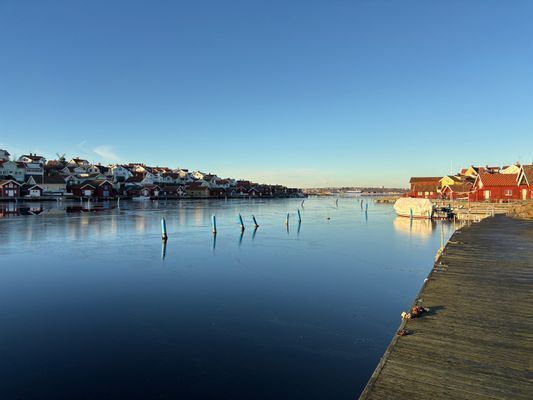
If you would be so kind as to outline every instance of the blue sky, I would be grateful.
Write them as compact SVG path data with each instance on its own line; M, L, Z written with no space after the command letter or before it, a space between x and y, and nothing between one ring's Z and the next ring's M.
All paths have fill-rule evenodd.
M39 152L52 157L56 152L85 157L97 162L134 161L194 169L263 182L305 187L343 185L406 186L410 175L440 175L470 164L506 164L517 161L530 162L533 155L533 2L527 1L300 1L85 1L77 0L53 1L0 0L0 146L14 153Z

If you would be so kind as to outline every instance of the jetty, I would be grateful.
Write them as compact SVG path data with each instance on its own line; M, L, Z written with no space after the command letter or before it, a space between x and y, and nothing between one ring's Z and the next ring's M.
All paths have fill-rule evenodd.
M533 221L516 220L504 215L498 215L455 231L425 282L414 303L431 309L419 318L403 320L399 328L408 331L406 336L395 335L360 397L361 400L372 399L531 399L533 392Z

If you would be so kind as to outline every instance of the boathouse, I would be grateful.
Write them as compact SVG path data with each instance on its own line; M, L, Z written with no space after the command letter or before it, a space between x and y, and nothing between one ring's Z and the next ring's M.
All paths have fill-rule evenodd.
M441 196L446 199L452 200L459 199L468 199L471 192L473 186L472 182L461 182L463 183L458 183L451 185L445 185L441 192Z
M14 199L20 197L20 186L22 185L14 180L0 180L0 198L12 198Z
M519 190L517 174L481 173L476 178L473 188L473 191L470 196L470 200L475 201L502 201L517 200L521 199Z
M434 199L439 197L440 190L440 182L443 177L412 177L410 180L410 190L409 197L418 198L425 198Z
M21 195L22 196L32 198L39 198L43 196L43 188L40 186L36 184L25 184L20 187Z

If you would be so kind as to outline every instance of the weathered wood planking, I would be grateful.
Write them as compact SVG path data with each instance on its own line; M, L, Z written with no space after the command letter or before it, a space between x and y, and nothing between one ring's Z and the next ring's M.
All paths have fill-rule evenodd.
M433 309L421 318L403 322L401 327L414 332L410 336L395 336L360 397L365 399L533 399L533 222L515 220L505 216L497 216L457 231L449 241L438 264L433 269L418 296L422 304Z

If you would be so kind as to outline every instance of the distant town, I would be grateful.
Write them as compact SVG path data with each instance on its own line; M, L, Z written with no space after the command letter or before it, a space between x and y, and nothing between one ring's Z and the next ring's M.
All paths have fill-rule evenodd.
M165 198L237 198L260 197L272 198L295 197L304 197L305 195L300 189L290 188L280 185L263 184L232 178L220 178L215 174L189 170L184 168L174 168L147 165L140 163L116 164L104 165L92 163L88 160L77 157L69 159L59 154L56 160L47 160L44 156L31 153L22 155L13 160L7 150L0 149L0 200L59 198L89 198L96 199L127 198L142 199Z

